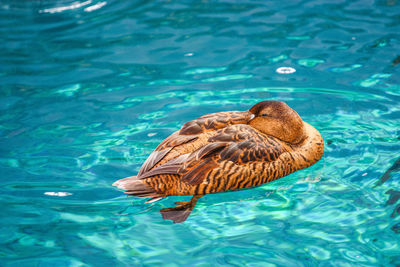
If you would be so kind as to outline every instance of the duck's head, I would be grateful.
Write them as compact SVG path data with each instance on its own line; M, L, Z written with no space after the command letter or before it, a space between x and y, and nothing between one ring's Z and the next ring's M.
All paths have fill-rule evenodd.
M284 141L292 144L296 144L300 142L304 139L303 122L299 115L285 103L280 101L262 101L253 106L249 111L253 115L248 124L265 134L270 135Z

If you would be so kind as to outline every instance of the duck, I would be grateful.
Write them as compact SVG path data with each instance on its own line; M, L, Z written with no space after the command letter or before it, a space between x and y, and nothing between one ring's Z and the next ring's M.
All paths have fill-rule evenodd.
M256 104L246 111L227 111L208 114L188 122L160 143L144 162L137 175L118 180L112 184L130 196L141 198L151 198L145 203L151 203L169 196L177 196L192 195L191 200L186 202L175 202L177 206L160 210L164 220L171 220L175 223L184 222L188 217L197 203L198 199L207 194L250 188L270 182L312 165L322 158L324 150L324 141L319 131L309 124L301 119L297 112L281 101L267 100Z

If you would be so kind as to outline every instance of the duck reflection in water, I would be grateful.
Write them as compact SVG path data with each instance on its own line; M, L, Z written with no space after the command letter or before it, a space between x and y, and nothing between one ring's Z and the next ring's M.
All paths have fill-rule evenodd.
M324 144L320 133L308 123L304 122L296 112L283 102L277 101L261 101L247 111L231 111L208 114L186 123L177 131L161 142L144 163L136 176L129 177L116 181L113 185L124 190L130 196L142 198L151 198L147 203L153 202L169 196L194 195L189 202L176 202L177 206L160 210L163 218L178 223L185 221L195 206L200 197L207 194L252 187L267 183L314 164L323 156Z

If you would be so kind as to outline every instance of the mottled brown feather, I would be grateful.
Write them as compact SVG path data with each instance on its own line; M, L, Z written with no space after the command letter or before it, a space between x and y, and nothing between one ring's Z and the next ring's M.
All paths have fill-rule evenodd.
M198 137L194 135L184 135L186 136L181 135L177 132L175 132L159 144L155 150L156 151L160 151L168 148L172 148L192 141L197 139Z
M138 173L138 177L142 179L156 174L160 174L161 168L156 172L149 173L170 151L176 147L184 145L188 143L192 143L198 139L201 133L225 127L229 125L247 122L250 118L250 114L248 112L233 111L229 112L224 112L208 114L197 119L184 124L180 131L175 132L159 144L142 166ZM206 148L211 150L206 153L208 153L214 149L214 146ZM167 173L173 173L170 169Z
M183 125L179 132L180 135L190 135L199 134L206 131L211 130L215 130L220 129L229 125L238 124L246 124L249 120L251 114L247 112L235 111L228 112L222 112L209 114L202 116L197 119L188 122Z
M172 146L159 151L154 151L146 160L143 164L141 168L138 173L139 178L142 174L147 172L157 164L161 159L165 157L165 155L169 153L173 147Z
M266 136L247 125L231 125L214 132L212 136L208 139L208 144L200 148L189 154L184 154L165 163L160 165L138 177L141 179L148 178L156 175L169 174L174 174L179 176L181 181L193 185L197 185L203 182L209 173L213 170L222 167L225 161L230 161L236 164L245 164L249 162L268 162L276 160L279 155L287 151L278 143L270 142L269 139L273 139L273 137ZM230 135L230 139L226 138L227 133L240 132L240 135ZM223 137L224 142L220 142L219 136ZM248 171L244 168L244 172Z
M138 175L138 179L142 179L162 174L180 174L179 170L182 168L187 161L189 156L188 154L185 154L173 159L146 172L140 175Z
M216 135L209 138L209 142L218 142L223 140L224 142L230 144L220 152L220 160L229 160L238 164L257 161L262 162L268 162L276 160L281 154L287 151L283 145L276 141L276 138L262 134L248 125L234 125L221 130L217 131ZM237 133L239 134L232 134Z

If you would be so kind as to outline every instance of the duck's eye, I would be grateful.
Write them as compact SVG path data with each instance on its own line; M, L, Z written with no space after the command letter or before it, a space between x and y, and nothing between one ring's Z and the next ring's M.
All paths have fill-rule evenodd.
M264 113L260 115L262 116L260 117L268 117L268 114Z

